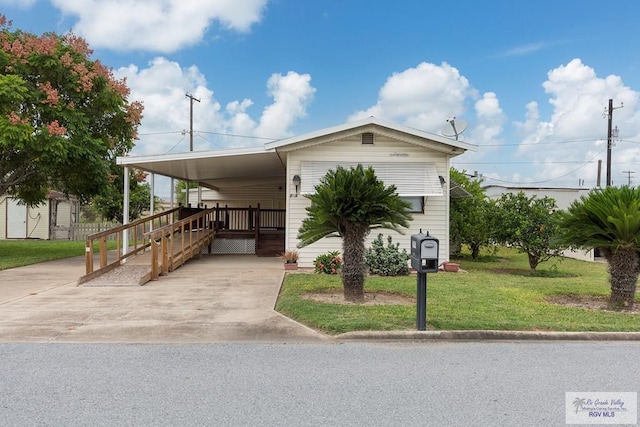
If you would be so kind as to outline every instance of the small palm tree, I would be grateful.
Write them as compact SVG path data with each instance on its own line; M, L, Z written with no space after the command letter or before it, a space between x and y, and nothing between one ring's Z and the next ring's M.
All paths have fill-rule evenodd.
M330 235L341 236L343 245L343 260L342 277L345 300L359 302L364 301L364 280L366 271L365 256L365 239L372 228L386 228L401 232L400 227L408 227L411 216L408 212L410 204L399 197L394 186L385 186L383 182L379 181L371 167L365 168L361 165L348 169L338 166L335 171L330 170L315 188L316 193L304 196L311 200L311 205L306 208L307 214L299 230L300 247L304 247Z
M614 309L629 309L633 308L638 277L640 273L640 188L625 187L609 187L592 191L588 196L583 196L569 207L568 212L562 212L560 216L560 225L563 232L562 239L575 247L585 249L599 248L607 261L609 268L611 292L609 306Z

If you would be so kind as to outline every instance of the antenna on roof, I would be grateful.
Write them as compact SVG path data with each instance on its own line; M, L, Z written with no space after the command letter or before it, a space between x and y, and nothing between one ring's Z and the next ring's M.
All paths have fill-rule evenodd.
M455 140L458 140L460 135L466 130L467 126L466 121L462 120L456 120L456 116L451 116L450 118L446 119L447 123L441 131L442 135L446 137L455 137Z

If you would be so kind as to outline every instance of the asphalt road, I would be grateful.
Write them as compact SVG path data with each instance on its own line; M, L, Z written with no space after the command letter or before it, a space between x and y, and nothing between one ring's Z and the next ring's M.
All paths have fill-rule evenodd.
M183 345L93 344L0 344L0 426L15 426L346 426L565 426L565 391L640 392L639 342L461 342L391 343L369 342L333 344L213 344Z

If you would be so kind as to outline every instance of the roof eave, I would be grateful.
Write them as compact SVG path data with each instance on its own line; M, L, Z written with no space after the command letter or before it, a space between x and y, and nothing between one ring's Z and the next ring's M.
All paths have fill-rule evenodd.
M449 138L405 126L399 125L381 120L374 117L369 117L358 121L349 122L340 125L304 134L281 140L265 143L265 149L270 149L280 151L286 151L296 144L306 142L314 139L318 139L326 136L372 125L390 129L396 131L405 133L455 148L451 155L458 155L464 153L464 151L477 151L477 146Z

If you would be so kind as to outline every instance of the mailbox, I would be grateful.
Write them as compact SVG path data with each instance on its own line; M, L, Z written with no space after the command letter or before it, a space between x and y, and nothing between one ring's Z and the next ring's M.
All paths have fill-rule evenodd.
M439 240L433 236L429 236L428 231L425 235L421 232L411 236L411 266L419 273L431 273L438 272L439 262L438 263L439 253Z

